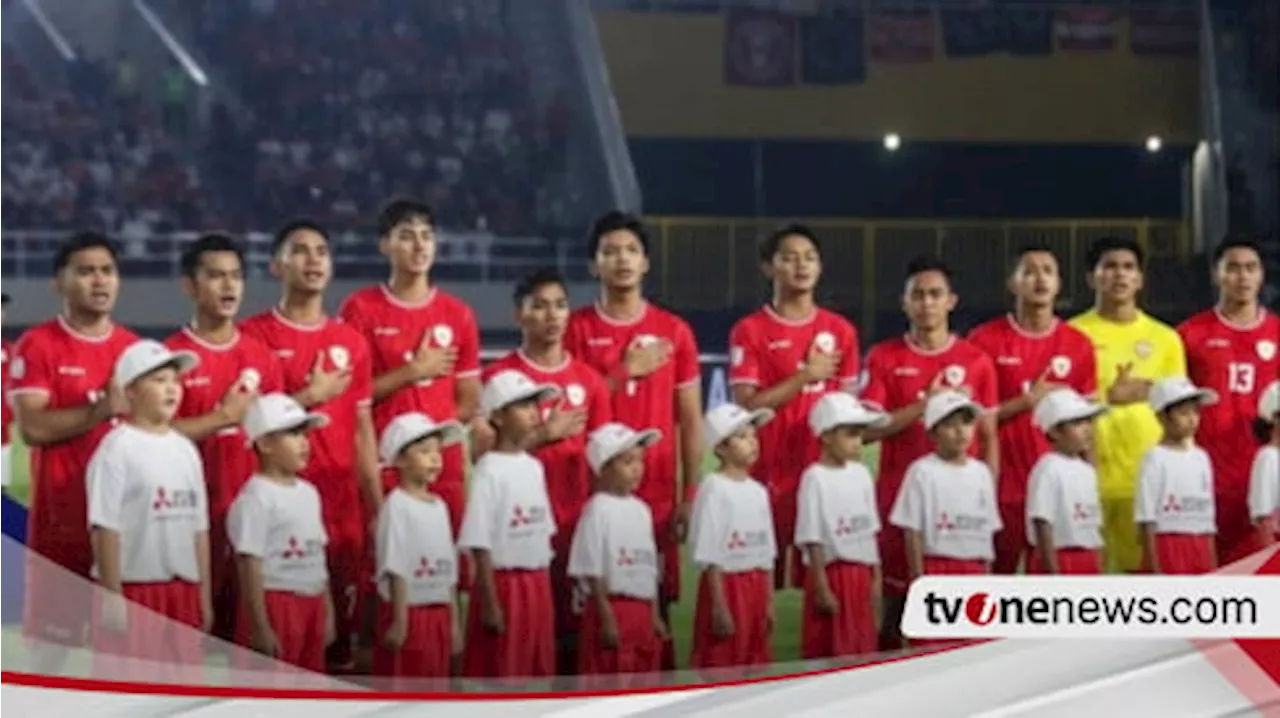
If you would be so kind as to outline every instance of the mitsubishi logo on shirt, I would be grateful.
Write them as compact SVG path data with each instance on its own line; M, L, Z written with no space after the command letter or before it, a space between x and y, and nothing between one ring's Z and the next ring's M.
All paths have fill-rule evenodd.
M513 515L509 523L509 528L515 529L525 526L532 526L543 522L546 518L546 512L544 508L536 506L526 508L519 505L515 505L513 511Z
M1098 514L1098 507L1094 504L1086 504L1082 502L1075 502L1073 508L1072 517L1073 521L1080 523L1087 523L1097 518Z
M1212 499L1196 496L1185 496L1179 497L1171 492L1167 497L1162 508L1162 513L1185 513L1196 514L1207 513L1212 504Z
M969 532L980 532L984 530L988 522L987 517L965 514L957 514L953 517L946 512L942 512L935 526L936 530L940 532L950 531Z
M766 531L760 530L758 531L748 531L744 532L736 531L732 531L726 548L730 551L741 550L748 550L762 548L768 544L768 536Z
M164 487L157 487L155 497L152 502L153 511L160 512L195 509L197 503L197 495L194 490L183 489L170 492Z
M295 536L290 536L287 541L287 545L281 556L286 560L300 559L306 557L306 552L303 546Z
M838 517L837 524L834 534L837 537L846 537L867 532L870 528L871 522L869 517L864 515L856 515L847 517Z
M656 565L656 558L653 552L645 549L629 550L625 547L620 547L616 565L620 567L651 566Z
M446 576L452 568L452 562L447 559L441 559L431 562L426 556L420 558L418 567L414 570L413 577L418 580L434 578L438 576Z
M635 562L634 558L629 553L625 547L619 549L619 555L617 561L617 565L621 567L626 567L633 566Z

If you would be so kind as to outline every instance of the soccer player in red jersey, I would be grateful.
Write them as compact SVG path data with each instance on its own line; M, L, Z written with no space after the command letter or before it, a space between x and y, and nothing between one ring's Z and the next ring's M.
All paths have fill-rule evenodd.
M551 576L557 624L557 667L559 675L574 675L578 669L578 620L586 597L567 573L569 550L579 517L592 492L591 472L585 455L588 433L611 421L610 393L600 373L565 350L564 337L569 317L569 303L565 281L555 270L542 270L519 281L514 292L517 321L522 331L522 347L485 367L485 380L503 370L518 370L536 383L559 386L560 396L542 407L543 422L529 451L544 465L547 489L556 521Z
M773 421L759 429L760 456L752 475L770 490L777 545L776 587L802 586L802 566L793 544L800 476L820 455L820 444L808 424L809 411L825 392L836 390L856 391L860 350L856 328L843 317L816 305L815 292L823 270L817 236L807 227L793 223L772 233L761 243L759 258L764 274L773 283L770 303L737 322L730 331L730 379L735 403L749 410L767 408L777 412Z
M317 224L303 219L288 224L275 235L270 270L283 284L283 297L278 307L245 320L240 330L270 347L280 363L284 387L302 406L329 416L329 425L311 434L311 457L302 475L319 489L328 541L327 552L331 593L336 615L336 639L327 658L332 670L348 671L353 663L351 639L356 627L357 600L363 579L370 574L366 566L367 527L359 505L362 496L367 515L376 516L382 495L372 414L372 373L369 346L356 329L323 313L324 292L332 278L333 266L327 235Z
M866 441L881 441L879 475L876 483L877 501L882 516L889 516L910 464L934 449L921 421L928 397L942 389L967 392L975 402L985 407L996 407L999 398L993 362L980 347L951 333L950 316L958 301L949 269L934 257L920 257L908 263L902 304L910 326L905 336L876 343L867 354L860 398L889 412L893 419L887 427L869 430ZM884 609L880 640L880 650L893 650L903 646L900 625L908 583L908 571L903 532L896 527L885 526L879 535L884 587ZM994 476L999 476L999 451L994 420L988 415L979 421L980 442L974 442L970 450L985 460Z
M645 451L644 478L636 492L648 505L654 518L654 533L662 565L659 585L661 618L669 624L671 603L680 599L680 544L684 540L697 478L701 474L703 457L701 373L695 336L686 321L644 299L642 285L649 268L649 236L640 218L613 210L595 221L590 231L587 246L591 270L600 283L599 301L572 313L564 342L568 352L603 374L610 393L613 419L637 431L657 429L663 436ZM669 639L664 645L661 664L664 671L676 670L674 646Z
M210 584L216 610L213 634L229 641L233 639L237 601L235 587L235 557L229 545L225 521L232 502L257 467L256 458L239 426L250 403L258 394L282 391L282 375L274 353L264 344L240 332L234 324L244 295L244 254L240 245L228 235L207 234L185 247L181 259L181 288L195 306L192 321L165 340L171 350L192 352L200 359L196 368L180 377L183 385L182 399L172 426L197 444L201 456L208 493L210 517Z
M1261 393L1279 374L1280 318L1263 307L1258 297L1265 282L1260 248L1254 241L1234 237L1218 245L1213 254L1213 278L1218 290L1218 305L1186 320L1176 328L1186 349L1188 376L1194 384L1217 391L1220 402L1203 408L1196 442L1208 452L1213 466L1218 534L1217 545L1219 566L1234 561L1255 549L1247 501L1251 463L1261 445L1252 430Z
M479 332L473 310L463 301L432 285L429 276L436 254L436 237L430 207L418 201L400 199L389 202L376 219L380 250L390 262L389 281L357 291L346 299L339 312L343 321L360 331L371 349L373 371L373 414L376 431L381 432L395 417L412 412L424 413L437 422L455 420L468 424L476 417L480 395ZM461 443L445 448L443 470L432 489L446 501L455 533L460 527L464 505L464 455ZM385 492L400 484L393 468L385 467L382 479Z
M1028 477L1037 460L1051 448L1046 435L1032 424L1032 411L1043 396L1060 387L1070 387L1086 397L1096 390L1095 354L1089 338L1054 315L1054 309L1061 287L1058 259L1048 247L1036 246L1021 250L1007 284L1015 297L1014 312L979 325L967 338L994 361L1000 403L996 411L1000 449L1000 469L997 494L1003 529L995 536L995 559L991 570L998 574L1014 574L1030 547L1026 533L1026 497Z
M53 260L54 284L63 301L62 312L54 319L30 328L20 338L9 366L11 396L22 438L30 448L32 487L27 544L32 553L27 563L24 634L38 642L32 648L37 673L56 673L66 659L67 647L83 643L91 593L88 582L93 558L88 529L85 483L87 464L99 442L126 408L122 390L111 382L115 360L138 336L111 320L120 287L115 246L103 235L82 231L62 243Z

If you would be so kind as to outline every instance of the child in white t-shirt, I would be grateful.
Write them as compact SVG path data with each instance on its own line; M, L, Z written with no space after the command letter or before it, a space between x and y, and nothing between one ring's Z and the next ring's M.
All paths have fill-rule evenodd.
M163 680L178 669L201 664L201 632L209 629L214 618L209 589L208 503L202 463L194 444L170 426L183 395L179 375L195 367L199 359L191 352L172 352L157 341L141 340L128 347L116 361L112 382L128 397L130 409L126 418L103 438L88 463L86 478L88 520L93 549L93 573L101 588L95 592L96 618L94 625L95 671L119 679Z
M1151 388L1148 400L1163 428L1163 438L1145 454L1139 469L1137 499L1135 503L1135 521L1139 527L1144 554L1144 567L1152 573L1173 574L1198 574L1213 571L1217 566L1214 479L1209 454L1195 444L1195 435L1199 426L1201 406L1215 404L1219 398L1216 392L1198 387L1183 376L1160 380Z
M812 659L873 653L877 650L878 634L876 619L881 592L881 575L877 536L881 527L871 475L859 459L865 429L887 425L888 415L867 409L848 393L833 392L821 397L809 413L809 426L821 444L821 459L807 468L800 481L795 542L807 567L802 628L802 658Z
M430 490L443 466L442 449L461 442L466 434L457 420L437 423L422 413L408 413L393 419L380 437L379 454L384 465L396 467L400 485L389 493L381 505L376 525L376 580L379 599L376 629L379 642L374 654L374 673L398 679L396 688L415 688L412 678L446 679L450 674L452 656L461 655L462 639L457 603L458 560L447 504ZM419 683L416 688L432 689Z
M987 574L994 557L993 536L1003 527L995 501L994 480L986 464L971 457L967 452L974 438L976 421L986 410L961 392L943 391L932 396L927 402L924 414L925 427L936 450L910 464L890 515L890 522L904 530L909 576L912 581L924 574Z
M1102 566L1100 550L1103 544L1097 473L1093 466L1083 458L1092 446L1093 420L1107 410L1106 406L1092 403L1072 389L1065 388L1049 392L1033 409L1033 424L1048 436L1053 448L1037 461L1029 475L1026 514L1026 534L1033 550L1029 553L1027 572L1035 574L1099 574Z
M537 384L519 371L507 370L490 377L481 394L481 412L495 429L495 446L477 461L472 472L470 491L458 541L459 548L471 550L476 572L467 621L464 673L473 678L507 679L552 676L555 672L555 615L549 572L553 556L551 540L556 530L542 464L525 450L541 423L539 404L561 395L556 385Z
M607 423L593 431L588 440L586 461L597 478L597 491L587 503L575 529L568 561L568 575L587 584L587 600L580 623L578 672L583 676L583 688L599 690L635 688L656 685L667 630L658 609L658 556L651 511L645 502L634 494L644 474L644 449L660 440L662 434L656 430L637 431L618 423Z
M243 419L243 428L258 457L259 470L242 486L229 511L227 521L228 539L235 552L242 605L237 614L236 641L269 657L319 673L325 670L325 649L335 638L335 617L328 587L329 580L326 562L327 533L324 528L320 496L314 485L298 476L310 457L309 431L328 425L326 415L308 412L287 395L276 393L257 397Z
M1249 493L1249 503L1250 515L1256 525L1259 547L1265 547L1275 543L1280 536L1280 380L1270 384L1259 399L1258 410L1258 435L1265 445L1258 450L1252 465Z
M748 474L759 455L758 428L772 419L775 413L767 409L748 411L730 402L710 410L705 418L705 440L720 462L719 471L706 475L699 484L694 504L689 540L691 558L701 571L693 628L691 667L704 670L710 678L732 678L748 669L762 667L772 661L771 636L774 623L773 574L777 551L769 492ZM737 669L732 671L710 671L706 669Z

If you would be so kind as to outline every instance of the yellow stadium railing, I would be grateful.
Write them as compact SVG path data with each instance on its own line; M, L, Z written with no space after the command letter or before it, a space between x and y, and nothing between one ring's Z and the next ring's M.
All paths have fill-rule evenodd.
M925 252L938 255L953 268L962 304L968 309L997 311L1008 305L1005 278L1011 253L1031 243L1046 245L1059 255L1064 281L1062 304L1075 307L1089 303L1084 256L1091 241L1112 234L1137 240L1148 254L1146 303L1155 310L1178 307L1186 301L1192 251L1189 226L1181 220L1147 219L926 220L870 219L823 219L806 221L822 240L824 275L820 298L824 303L857 311L862 326L873 332L877 311L891 310L899 304L903 268L911 258ZM765 284L759 268L757 245L760 237L785 221L771 218L660 217L650 218L656 235L652 280L662 300L684 310L711 310L752 303L765 297Z

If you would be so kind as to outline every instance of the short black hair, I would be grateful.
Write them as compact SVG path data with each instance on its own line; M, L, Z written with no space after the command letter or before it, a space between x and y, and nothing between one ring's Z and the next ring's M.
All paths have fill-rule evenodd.
M1110 235L1098 238L1090 246L1086 255L1086 265L1089 272L1094 271L1102 259L1107 253L1115 251L1128 251L1134 254L1140 268L1145 266L1146 253L1137 240Z
M522 305L525 300L541 287L551 284L558 284L567 292L567 284L564 277L558 270L551 268L543 268L525 276L516 283L513 293L514 304L518 307Z
M1245 249L1253 251L1260 258L1264 257L1260 244L1251 237L1244 235L1236 235L1228 237L1218 244L1213 251L1212 256L1213 265L1217 265L1221 261L1228 251L1235 249Z
M758 248L760 262L769 263L778 252L784 239L789 236L800 236L805 238L813 245L820 255L822 251L821 245L816 234L809 226L799 223L789 223L774 230L765 236L761 241Z
M287 222L277 230L273 238L271 251L273 256L278 254L283 245L294 232L306 230L315 232L323 237L327 244L330 240L328 232L316 221L308 218L297 218Z
M72 235L61 243L54 255L52 264L53 274L56 275L66 268L75 254L88 249L97 248L105 249L111 256L114 263L118 258L118 251L116 245L104 234L92 231L81 231Z
M1057 261L1057 255L1055 251L1045 243L1034 242L1020 246L1011 257L1009 263L1009 273L1011 274L1017 270L1026 255L1034 253L1046 253L1052 255Z
M211 233L203 235L191 243L183 250L180 261L181 271L185 277L194 279L198 270L204 254L209 253L226 252L235 253L242 270L245 266L245 255L242 247L237 241L228 235L219 233Z
M425 220L428 224L432 224L434 220L433 210L430 205L423 201L405 197L397 197L388 201L379 212L376 221L376 229L378 237L387 237L396 226L416 217Z
M904 283L909 282L918 275L930 271L936 271L943 275L949 286L954 286L952 271L941 259L933 255L927 254L917 256L908 262L904 275Z
M610 210L593 221L588 231L587 244L588 257L593 258L599 250L599 246L604 236L615 231L629 231L637 237L646 255L650 252L650 240L648 232L641 218L637 215L617 210Z

